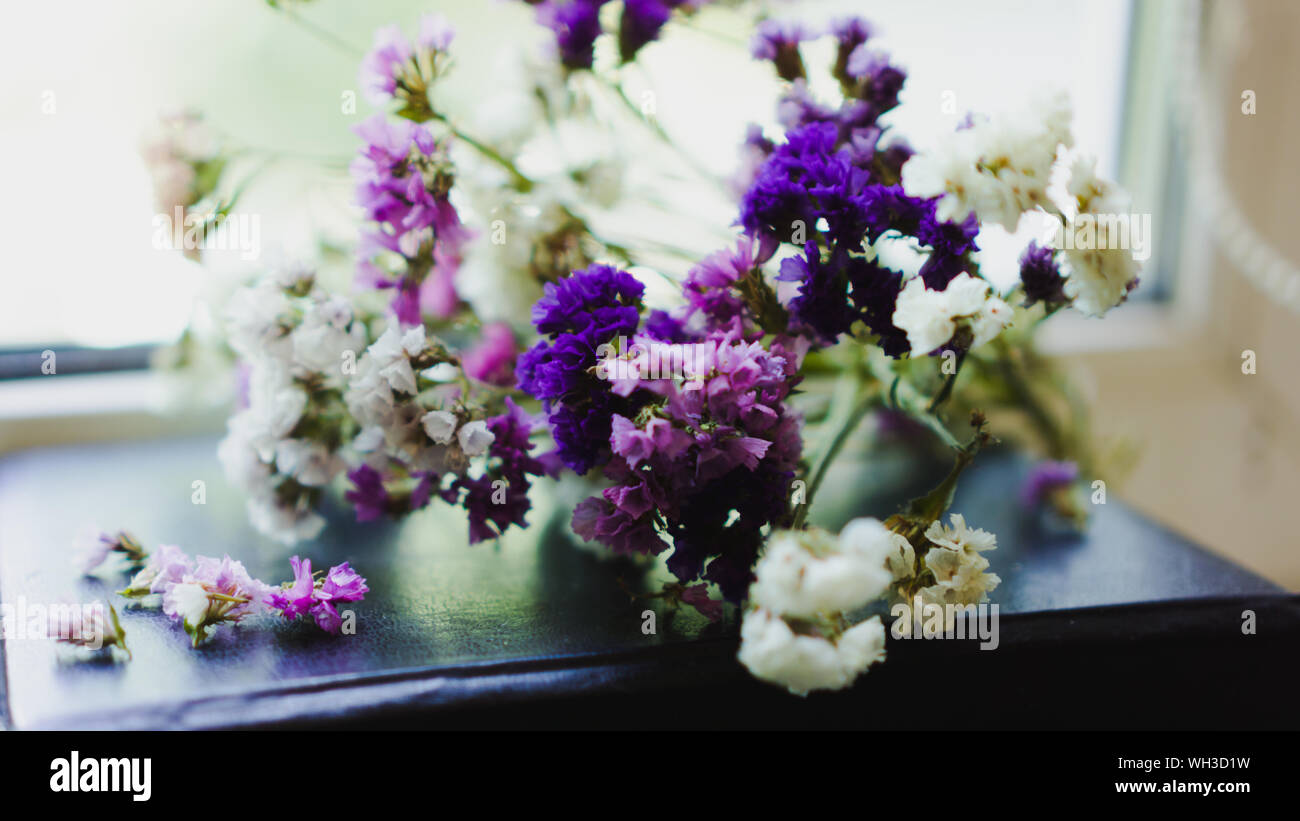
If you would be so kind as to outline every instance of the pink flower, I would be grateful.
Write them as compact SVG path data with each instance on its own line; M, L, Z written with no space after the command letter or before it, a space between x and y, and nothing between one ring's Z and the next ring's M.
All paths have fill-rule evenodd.
M347 561L342 564L334 567L329 570L317 594L321 599L329 601L361 601L369 590L365 579L353 570Z
M692 606L712 623L717 621L723 616L723 604L721 600L710 598L708 591L708 585L703 583L685 587L681 594L681 601Z
M513 334L508 325L504 323L492 323L483 327L481 337L478 343L463 354L461 359L464 372L472 378L495 385L508 386L514 383L514 363L518 351Z
M315 603L315 589L310 559L302 560L297 556L293 556L290 561L294 574L294 581L291 586L272 591L267 598L267 606L281 611L284 616L291 620L309 611Z

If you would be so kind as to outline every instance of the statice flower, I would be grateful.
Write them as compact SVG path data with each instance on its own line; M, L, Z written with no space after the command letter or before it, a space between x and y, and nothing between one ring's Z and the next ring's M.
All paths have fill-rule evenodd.
M122 627L116 609L110 604L96 602L88 605L69 604L50 608L46 628L46 636L61 643L97 653L119 647L131 659L131 652L124 641L126 632Z
M795 695L804 696L814 690L838 690L849 686L873 664L885 659L885 631L879 616L874 616L851 627L838 635L829 636L797 633L781 616L758 608L746 614L741 626L741 648L738 655L740 662L757 678L782 686Z
M125 531L120 531L115 534L104 532L89 532L78 538L79 543L74 551L74 561L83 574L89 574L96 570L113 554L121 555L133 566L138 568L145 564L148 557L147 552L135 537Z
M125 589L118 591L118 594L128 598L138 598L152 594L161 594L193 570L193 561L176 545L162 544L149 555L146 565L134 576Z
M1040 246L1031 242L1019 259L1021 283L1026 297L1025 305L1031 305L1041 302L1050 307L1070 302L1065 292L1065 279L1056 260L1056 251L1048 246Z
M434 115L427 95L429 88L442 72L449 58L447 54L455 31L441 14L428 14L421 17L418 36L413 46L396 24L376 30L373 48L362 61L360 72L360 84L369 100L381 105L394 98L403 103L402 115L422 122Z
M514 384L514 364L518 352L514 335L506 323L498 322L484 326L478 341L461 355L461 365L466 374L475 379L497 386L509 386Z
M929 525L924 534L924 542L915 546L908 544L890 558L890 567L895 577L895 594L911 603L918 601L922 608L928 605L956 605L977 604L987 600L988 595L1001 581L999 575L988 572L989 562L982 554L997 547L995 535L984 530L968 527L962 514L951 514L949 526L937 520ZM951 624L955 609L944 607L945 627Z
M246 617L263 611L271 588L248 574L242 563L225 556L221 560L200 556L195 559L194 569L163 590L163 613L180 622L196 648L207 636L211 628L224 623L237 623Z
M779 614L806 619L816 619L819 613L834 613L854 610L882 596L894 579L886 566L887 558L903 538L874 519L858 519L847 525L838 537L820 530L780 531L772 534L755 569L757 579L750 588L748 598L751 604Z
M1124 247L1122 230L1115 218L1126 219L1132 210L1128 195L1112 182L1098 177L1095 172L1095 159L1081 157L1071 166L1068 190L1078 214L1092 217L1095 233L1090 243L1074 243L1063 251L1067 272L1065 294L1072 299L1072 305L1087 315L1100 316L1123 302L1129 293L1137 286L1140 267L1131 249Z
M169 222L171 234L181 228L191 208L212 195L221 181L228 159L215 132L197 112L185 111L164 115L142 144L141 153L152 179L155 207ZM186 249L186 255L196 258L197 249Z
M597 348L621 337L632 337L640 322L639 312L644 286L627 273L605 265L596 264L565 279L546 286L543 298L534 306L532 317L536 328L545 338L521 356L516 367L518 387L544 403L561 461L580 475L607 459L611 420L615 414L635 413L635 398L617 396L592 372L597 364Z
M743 599L765 527L788 516L790 484L800 455L799 418L784 403L797 380L800 352L774 340L767 349L760 341L745 342L723 333L692 348L701 359L679 377L637 380L637 391L654 396L635 417L615 415L609 440L612 457L603 472L616 484L576 508L571 525L580 536L605 544L618 553L658 554L672 547L667 566L685 584L701 577L718 585L727 601Z
M1020 492L1020 500L1026 508L1033 509L1048 499L1053 493L1074 483L1079 475L1078 465L1073 462L1063 461L1045 460L1036 464L1022 486Z
M439 317L449 316L459 304L453 286L466 244L473 235L463 224L449 197L455 174L445 149L425 126L401 119L395 121L379 113L355 127L365 143L350 169L357 186L357 198L372 226L363 236L358 249L360 282L377 288L394 290L393 311L403 324L417 325L425 313Z
M560 62L568 69L590 69L593 65L596 41L604 33L599 20L601 9L609 0L524 0L536 7L537 22L552 30ZM619 54L623 62L633 61L641 48L657 39L674 10L689 13L713 0L623 0L618 31Z
M309 614L321 629L330 633L338 633L342 625L342 617L335 606L340 603L361 601L369 590L365 579L355 572L347 562L330 568L320 579L312 573L311 561L294 556L290 560L294 579L269 592L266 598L267 607L290 621Z
M321 289L310 272L294 269L268 276L233 295L228 307L228 341L246 366L247 405L228 421L228 433L218 447L218 456L230 481L249 495L247 506L250 519L258 530L286 544L315 537L325 522L313 511L321 490L343 472L345 465L341 450L351 431L343 399L349 371L366 344L365 324L354 316L350 303Z
M544 0L537 4L537 21L554 32L557 51L563 66L572 69L590 69L593 63L595 42L602 32L599 19L600 8L608 0Z
M456 479L444 495L449 500L460 504L467 510L469 519L469 540L471 544L498 537L511 525L527 527L526 515L531 506L528 496L531 476L539 476L548 472L543 462L531 454L534 445L530 442L530 433L537 422L507 396L505 413L487 420L476 434L486 442L487 465L479 477L462 476Z
M941 219L961 221L973 212L982 223L996 223L1014 232L1023 212L1052 205L1048 190L1059 150L1074 145L1070 125L1071 111L1067 96L1057 95L1037 102L1029 111L1016 113L1007 117L982 120L953 132L940 147L912 158L903 169L903 183L909 195L940 198L938 213Z
M771 61L782 79L793 81L806 76L803 62L799 49L800 42L817 38L821 34L811 27L796 21L786 21L767 19L759 23L751 42L750 49L752 56L758 59Z
M963 273L953 279L944 290L931 290L919 276L909 280L899 295L893 319L894 324L906 333L914 356L924 355L946 347L966 351L982 345L998 335L1012 320L1012 310L1003 300L990 293L990 283Z

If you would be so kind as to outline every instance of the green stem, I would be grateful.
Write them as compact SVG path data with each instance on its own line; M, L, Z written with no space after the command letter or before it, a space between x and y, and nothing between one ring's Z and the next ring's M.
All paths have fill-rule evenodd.
M966 351L964 350L957 354L956 366L953 371L945 381L940 391L934 398L929 405L926 412L930 414L935 414L940 407L945 403L950 396L961 369L966 357Z
M366 52L330 31L300 16L293 10L286 5L276 6L286 18L319 40L354 58L361 58L365 56Z
M515 188L521 192L528 193L534 186L534 181L522 173L514 163L488 144L468 134L451 124L445 116L435 114L435 119L441 122L451 134L474 149L485 158L501 167L510 174Z
M829 468L870 408L879 402L878 391L875 386L864 385L860 378L853 380L854 392L851 402L844 405L847 409L836 422L835 433L816 461L809 475L809 480L805 498L793 517L792 528L798 529L804 526L813 500Z
M1020 407L1026 412L1046 441L1048 453L1054 459L1063 459L1068 457L1068 447L1065 435L1051 414L1041 402L1021 370L1009 345L999 337L995 342L998 355L997 359L999 372L1019 402Z

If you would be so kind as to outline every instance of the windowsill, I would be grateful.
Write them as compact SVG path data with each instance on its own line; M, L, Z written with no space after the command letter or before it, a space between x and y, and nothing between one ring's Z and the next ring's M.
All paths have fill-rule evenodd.
M96 374L54 375L0 382L0 453L47 445L116 439L131 439L221 431L229 409L221 404L198 406L177 401L183 394L171 379L159 373L145 370Z
M1170 302L1139 302L1125 305L1109 313L1102 319L1087 317L1075 311L1063 311L1045 321L1037 336L1037 346L1044 354L1061 355L1144 350L1172 345L1187 337L1192 332L1192 323L1179 315L1177 310Z

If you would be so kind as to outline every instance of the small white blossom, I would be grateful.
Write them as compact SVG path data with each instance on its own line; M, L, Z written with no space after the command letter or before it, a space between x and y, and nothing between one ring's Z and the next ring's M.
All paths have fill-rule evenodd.
M995 574L986 572L990 562L981 553L996 548L996 536L989 532L968 526L961 514L953 514L947 527L937 520L927 529L925 537L933 544L923 557L925 567L934 577L935 583L918 591L923 603L948 604L975 604L986 600L988 595L1002 580Z
M180 618L186 626L192 629L197 627L205 621L210 602L208 592L200 583L177 583L168 589L164 597L163 608L166 614L175 618Z
M756 579L750 589L750 601L777 614L809 618L823 612L836 613L855 609L882 595L893 578L886 566L886 557L894 543L888 530L875 519L860 519L851 524L839 538L821 531L777 531L769 540L762 557L755 567Z
M930 197L943 195L936 214L940 219L961 222L973 211L981 223L996 223L1014 232L1022 212L1050 205L1048 189L1059 148L1073 146L1070 104L1067 95L1059 94L1037 102L1030 110L974 123L956 131L934 150L917 154L904 165L901 179L908 195Z
M325 526L325 520L313 511L303 509L287 508L279 504L273 496L254 496L247 501L247 511L251 523L258 531L283 544L294 545L301 541L308 541L317 537Z
M484 420L474 420L463 425L456 434L461 448L465 455L473 457L486 453L496 437L488 428Z
M825 689L833 690L846 688L872 664L885 658L885 631L878 615L850 628L833 641L825 637L796 634L782 618L762 608L747 612L742 623L739 659L755 677L786 687L791 693L802 696L813 690Z
M1013 313L1009 305L991 293L989 283L963 272L951 280L944 291L930 290L919 276L910 279L900 292L892 319L895 325L907 334L913 355L928 354L950 342L962 322L972 333L971 348L978 347L995 337L1010 323Z
M1095 222L1094 240L1089 248L1067 247L1064 252L1065 294L1073 299L1073 306L1089 316L1100 316L1123 301L1136 282L1141 267L1130 248L1118 247L1122 244L1114 233L1119 230L1117 223L1098 218ZM1128 218L1132 205L1127 194L1114 184L1095 175L1095 158L1078 158L1072 166L1068 190L1081 215Z
M277 445L275 462L276 470L283 475L291 477L303 485L311 487L327 485L344 470L344 463L340 457L323 444L303 439L284 439Z
M436 410L426 413L421 419L421 423L430 440L437 444L444 445L450 443L455 433L458 421L455 415L447 411L441 410Z

